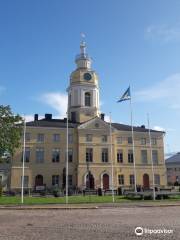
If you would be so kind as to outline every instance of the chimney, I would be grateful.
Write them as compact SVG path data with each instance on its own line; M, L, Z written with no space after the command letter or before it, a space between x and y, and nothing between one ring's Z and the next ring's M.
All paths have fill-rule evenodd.
M46 112L45 116L45 120L51 120L52 118L52 114L47 114Z
M102 112L100 116L103 121L104 121L105 114L103 113Z
M34 114L34 121L38 121L38 114Z

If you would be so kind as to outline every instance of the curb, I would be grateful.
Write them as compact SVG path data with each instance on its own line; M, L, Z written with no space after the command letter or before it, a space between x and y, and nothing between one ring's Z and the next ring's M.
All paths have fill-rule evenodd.
M19 206L15 205L10 206L4 205L6 206L0 206L0 210L73 210L78 209L76 210L81 209L91 209L93 210L98 209L98 206L70 206L72 205L67 206L59 205L60 206L54 205L45 206L41 205L31 205Z
M5 205L5 206L0 205L0 210L85 210L90 209L95 210L99 209L118 208L146 208L169 207L180 207L180 204L170 204L148 205L141 205L137 204L133 205L129 204L130 205L126 204L119 205L121 204L109 205L101 205L101 204L93 206L74 206L68 205L70 206L57 205L52 205L54 204L48 206L38 205L32 205L19 206L15 205L9 206Z

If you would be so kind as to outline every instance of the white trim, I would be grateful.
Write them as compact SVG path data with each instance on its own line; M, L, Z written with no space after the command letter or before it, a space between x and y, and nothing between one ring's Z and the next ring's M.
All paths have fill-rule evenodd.
M52 129L50 130L55 129L60 129L58 130L63 129L66 131L66 124L65 122L65 127L54 127L40 126L27 126L27 130L29 128L35 129L39 128ZM74 129L76 127L72 128L74 127L69 127L69 131L70 129ZM30 121L33 122L35 121ZM28 121L27 124L29 123ZM61 118L61 120L62 120L62 119Z
M22 166L12 166L12 168L17 169L15 168L19 169L21 169L24 168ZM30 167L25 166L24 167L25 168L29 169L28 168Z

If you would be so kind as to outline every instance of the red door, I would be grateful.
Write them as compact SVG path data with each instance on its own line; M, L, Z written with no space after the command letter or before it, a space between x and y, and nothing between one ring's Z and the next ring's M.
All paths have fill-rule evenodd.
M43 176L41 175L37 175L35 179L35 186L43 186Z
M143 177L143 187L145 188L149 188L150 187L149 180L149 175L148 174L144 174Z
M108 174L104 174L103 177L103 189L105 190L109 189L109 175Z

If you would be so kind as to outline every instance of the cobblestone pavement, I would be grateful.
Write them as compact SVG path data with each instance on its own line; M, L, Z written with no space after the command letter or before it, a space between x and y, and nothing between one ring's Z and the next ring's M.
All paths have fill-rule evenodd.
M158 207L120 208L89 209L57 210L0 210L0 240L23 240L25 239L30 240L34 239L43 240L50 239L67 240L71 239L76 240L82 239L83 240L94 240L99 239L103 240L110 239L157 239L159 240L164 239L180 239L180 207ZM141 227L150 229L173 230L173 233L169 233L163 234L164 233L151 234L147 233L140 236L136 236L134 231L136 227Z

